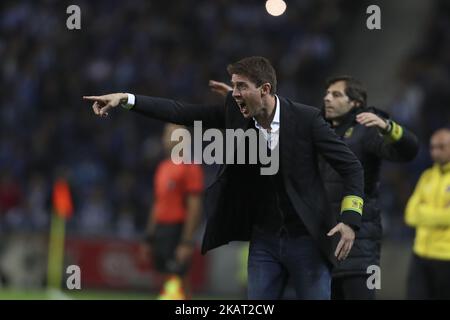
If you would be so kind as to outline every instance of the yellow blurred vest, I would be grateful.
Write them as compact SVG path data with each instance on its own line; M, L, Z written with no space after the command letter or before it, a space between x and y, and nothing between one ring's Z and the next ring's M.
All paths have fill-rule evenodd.
M442 167L436 164L422 174L413 194L409 200L406 209L405 219L407 224L416 228L416 236L414 246L414 253L419 256L425 258L443 260L450 260L450 163Z

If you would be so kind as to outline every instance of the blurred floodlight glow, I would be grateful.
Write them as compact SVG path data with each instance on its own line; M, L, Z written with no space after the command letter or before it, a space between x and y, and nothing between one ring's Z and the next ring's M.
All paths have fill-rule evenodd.
M285 11L287 6L285 2L282 0L267 0L265 6L268 13L273 16L278 16L282 15Z

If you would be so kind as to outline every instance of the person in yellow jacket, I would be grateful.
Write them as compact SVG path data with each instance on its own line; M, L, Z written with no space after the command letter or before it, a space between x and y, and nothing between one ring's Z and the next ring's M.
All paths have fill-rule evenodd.
M409 226L416 228L416 234L412 259L409 272L407 295L408 299L450 299L450 129L440 129L433 134L430 144L430 151L434 164L431 168L427 169L421 176L413 194L407 203L405 219Z

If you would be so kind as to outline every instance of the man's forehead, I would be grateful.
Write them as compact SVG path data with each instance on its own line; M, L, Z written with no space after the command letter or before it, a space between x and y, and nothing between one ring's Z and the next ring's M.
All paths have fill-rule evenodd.
M345 81L341 81L343 80L339 81L338 81L331 84L328 88L329 91L336 91L345 92L346 85Z
M432 136L431 141L432 144L441 145L443 145L450 144L450 134L434 134L436 135Z
M232 74L231 81L232 83L245 82L249 82L251 83L250 79L247 77L243 75L237 74Z

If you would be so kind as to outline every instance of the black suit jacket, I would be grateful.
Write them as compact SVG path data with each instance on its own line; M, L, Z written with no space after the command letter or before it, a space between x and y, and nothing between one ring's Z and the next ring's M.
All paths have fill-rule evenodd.
M327 232L336 225L336 218L329 206L318 170L318 153L320 153L345 180L344 195L363 196L363 170L359 161L346 145L337 136L324 120L318 109L291 101L278 95L280 102L280 134L279 138L280 160L285 188L292 205L323 253L335 265L334 249L340 236L328 237ZM213 184L207 188L205 195L207 223L202 245L202 253L235 240L248 241L251 235L253 216L257 214L256 203L265 199L258 198L258 180L260 176L245 166L223 164ZM189 104L167 99L142 96L137 95L133 111L164 121L185 125L193 125L194 121L201 120L203 128L218 128L247 129L253 119L244 119L231 93L227 95L225 106L206 106ZM342 211L340 220L358 230L361 220L361 215L353 210Z

